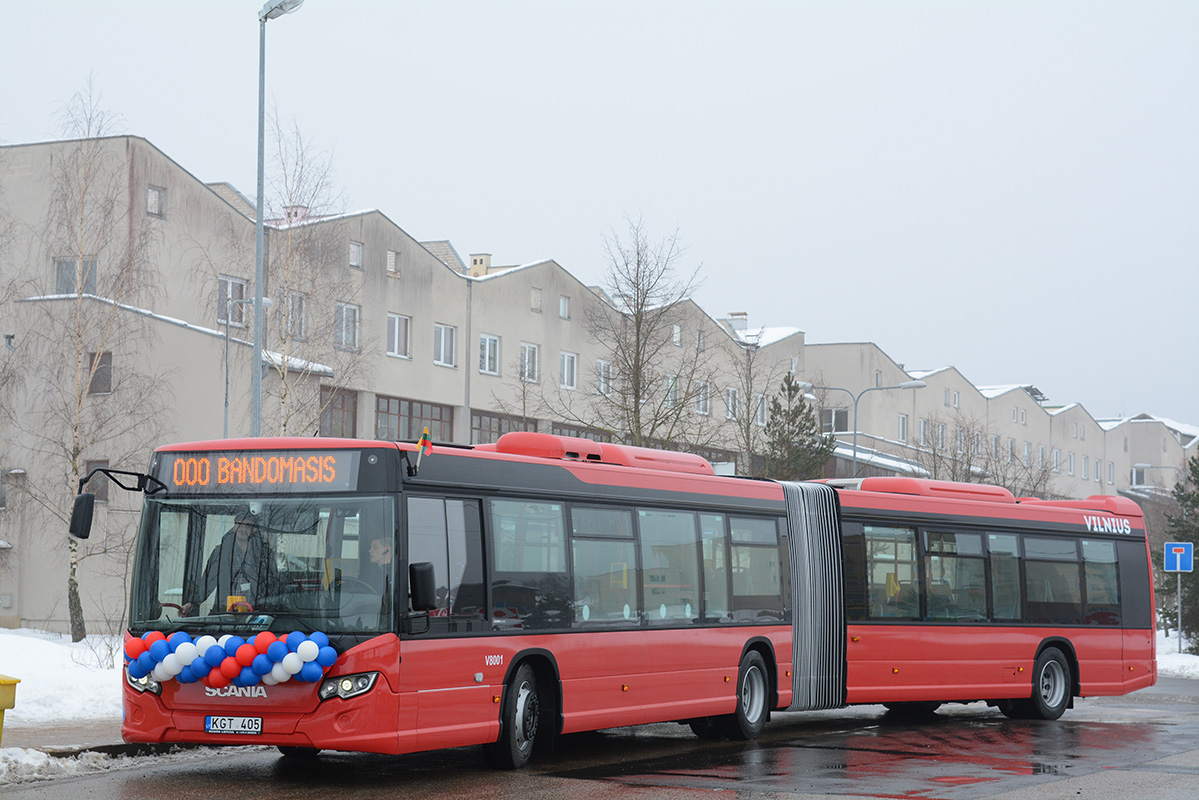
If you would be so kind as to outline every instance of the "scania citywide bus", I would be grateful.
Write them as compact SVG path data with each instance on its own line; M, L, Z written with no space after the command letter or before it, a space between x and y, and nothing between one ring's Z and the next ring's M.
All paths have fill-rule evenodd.
M667 721L687 722L701 736L755 737L772 713L880 703L901 711L927 712L944 703L984 701L1009 716L1055 719L1080 696L1124 694L1155 683L1153 590L1142 514L1130 499L1104 496L1075 501L1017 500L1003 488L905 478L789 483L715 476L709 463L696 456L534 433L508 433L495 444L470 447L320 438L222 440L159 447L137 487L146 492L132 581L122 735L129 741L275 745L290 756L324 749L394 753L483 744L497 766L517 768L563 733ZM222 541L247 519L256 528L269 581L213 590L207 572L222 565ZM85 536L91 511L83 494L71 529Z

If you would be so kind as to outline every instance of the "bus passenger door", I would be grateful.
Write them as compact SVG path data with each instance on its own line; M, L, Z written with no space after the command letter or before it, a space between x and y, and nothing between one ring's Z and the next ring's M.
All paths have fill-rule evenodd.
M402 681L404 692L416 694L417 742L420 749L450 747L485 741L498 734L498 710L492 700L493 688L483 676L488 638L469 635L484 631L486 622L483 579L483 557L481 501L430 497L407 498L407 563L430 562L434 567L437 607L429 613L428 630L407 636L403 646Z

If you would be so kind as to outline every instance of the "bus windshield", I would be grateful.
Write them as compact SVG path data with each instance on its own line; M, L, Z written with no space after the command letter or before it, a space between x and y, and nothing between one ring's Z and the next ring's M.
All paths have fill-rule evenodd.
M226 630L236 626L323 631L328 634L378 633L392 630L394 525L393 499L386 496L324 495L268 498L147 498L139 537L132 586L130 630L174 629L184 624L188 630Z

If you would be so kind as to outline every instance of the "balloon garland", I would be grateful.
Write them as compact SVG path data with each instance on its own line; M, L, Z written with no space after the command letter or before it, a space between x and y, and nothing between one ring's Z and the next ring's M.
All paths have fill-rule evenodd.
M160 631L151 631L126 641L124 653L129 676L135 680L148 677L161 683L175 678L182 684L200 682L217 689L232 685L242 687L280 684L292 679L312 683L319 682L338 657L326 634L318 631L308 635L296 630L281 638L270 632L261 632L247 639L229 634L216 638L210 635L203 635L195 639L185 632L176 632L167 637Z

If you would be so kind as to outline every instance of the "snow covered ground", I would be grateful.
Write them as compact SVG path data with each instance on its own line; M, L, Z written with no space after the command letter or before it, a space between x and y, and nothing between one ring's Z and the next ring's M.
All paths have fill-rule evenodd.
M0 631L0 674L18 678L15 707L5 713L4 730L68 723L72 721L121 719L121 666L99 667L98 659L116 647L116 641L102 637L90 637L82 643L71 643L67 636L23 629ZM88 753L70 758L56 758L36 750L17 748L0 748L0 784L30 781L70 774L120 768L138 763L138 758ZM1177 633L1167 639L1160 631L1156 645L1159 676L1199 679L1199 656L1178 653ZM198 750L166 756L181 759L198 757ZM159 763L163 757L148 757Z

